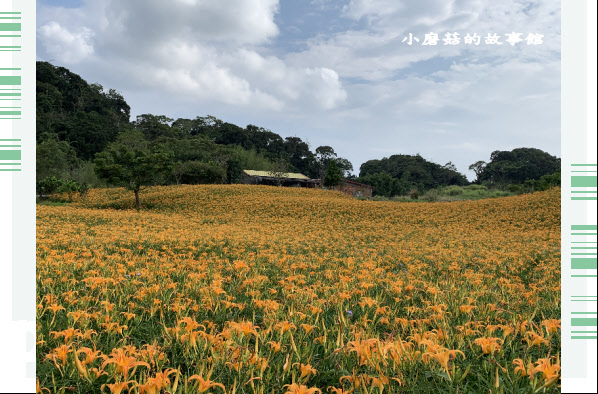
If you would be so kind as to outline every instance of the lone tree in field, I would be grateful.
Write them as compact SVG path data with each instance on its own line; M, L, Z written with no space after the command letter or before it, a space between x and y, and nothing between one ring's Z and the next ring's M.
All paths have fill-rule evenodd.
M103 152L96 154L94 169L98 176L105 179L110 184L124 187L134 192L137 209L141 208L139 193L142 188L156 183L166 172L170 170L172 159L171 155L150 144L139 131L127 131L120 134L116 142L109 145Z
M326 187L333 187L339 185L342 178L340 169L338 167L336 161L332 159L329 163L325 174L323 180L323 185Z

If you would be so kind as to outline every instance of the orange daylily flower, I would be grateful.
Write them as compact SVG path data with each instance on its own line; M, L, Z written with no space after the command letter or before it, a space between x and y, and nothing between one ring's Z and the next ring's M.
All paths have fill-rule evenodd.
M478 345L481 347L484 354L491 354L500 351L503 341L501 339L492 337L482 337L474 340L474 344Z
M450 360L456 358L457 353L460 353L465 360L465 354L458 350L452 350L444 349L439 351L435 353L429 352L423 354L422 359L426 362L431 358L436 360L440 364L444 371L448 373L450 368L448 364Z
M547 333L550 334L558 332L561 328L561 320L559 319L547 319L542 322L542 325L545 326Z
M220 387L225 393L226 391L225 387L223 384L214 382L208 379L205 379L199 375L193 375L187 379L189 380L187 381L197 380L199 384L198 391L199 393L203 393L213 387Z
M131 384L135 382L131 381L128 381L126 382L119 382L112 384L103 384L101 387L102 392L106 386L108 388L112 394L120 394L123 390L128 389Z
M550 360L546 358L537 360L534 364L533 371L534 376L537 372L541 372L543 381L545 382L543 387L548 387L552 385L557 381L560 376L560 372L561 368L559 364L552 364Z
M309 377L310 374L314 376L317 372L318 371L309 364L295 363L294 362L293 366L299 365L301 374L300 379L305 377Z
M238 332L243 334L244 336L248 336L252 334L257 337L259 336L257 330L259 327L254 325L250 322L244 322L246 321L237 323L234 322L230 323L231 328Z
M312 394L319 393L321 394L321 390L317 388L309 388L306 386L294 383L292 384L288 384L283 386L283 387L288 389L287 390L284 394Z
M133 368L133 374L138 366L146 366L149 370L150 366L147 362L138 361L135 357L130 356L127 351L121 348L116 348L118 349L113 350L108 359L106 359L102 365L102 369L103 368L111 364L116 364L116 374L122 374L125 382L129 374L129 370Z
M57 358L61 361L61 365L65 367L68 355L68 354L72 352L71 345L61 345L53 350L53 351L46 356L47 359L49 359L54 362L55 365L58 366L56 362Z

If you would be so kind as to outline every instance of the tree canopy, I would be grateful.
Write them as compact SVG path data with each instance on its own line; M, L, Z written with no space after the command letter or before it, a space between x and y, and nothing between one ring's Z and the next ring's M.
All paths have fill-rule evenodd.
M548 153L536 148L518 148L511 151L496 151L492 152L489 162L484 166L479 166L480 162L472 164L475 168L476 173L480 182L488 182L502 184L522 184L529 180L538 180L545 175L550 175L560 171L561 165L560 159Z
M116 142L111 143L106 150L96 155L95 164L96 173L110 184L124 187L135 192L136 207L141 208L139 193L142 187L157 184L170 169L172 157L160 147L149 143L139 131L132 130L121 134Z
M75 150L78 157L85 160L94 158L95 153L102 151L110 142L115 140L117 135L129 127L130 108L120 93L112 88L106 93L101 85L88 83L78 75L62 67L57 67L47 62L36 62L36 131L38 142L49 133L55 134L62 141L68 142Z
M455 167L450 162L443 166L426 160L419 155L394 155L380 160L370 160L361 165L358 181L368 184L377 183L376 190L384 190L386 194L402 193L407 190L416 189L423 191L444 186L455 185L466 185L469 183L464 175L456 171Z

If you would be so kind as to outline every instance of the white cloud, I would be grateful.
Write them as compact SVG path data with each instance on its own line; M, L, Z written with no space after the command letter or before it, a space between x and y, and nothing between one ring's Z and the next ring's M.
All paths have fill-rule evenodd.
M149 86L173 94L179 94L197 101L215 100L227 104L278 110L305 106L313 108L331 109L342 103L346 97L341 81L334 70L316 65L305 67L292 65L273 55L264 56L259 52L279 33L273 18L278 11L278 0L251 0L240 2L231 0L213 1L178 0L176 5L159 0L131 0L126 2L105 0L88 1L83 9L52 8L48 13L52 20L40 28L39 38L41 53L60 56L56 61L71 64L95 53L90 45L91 29L86 27L80 27L72 17L77 14L79 21L84 20L95 29L96 57L87 64L99 73L117 69L119 74L129 74L120 81L136 87ZM59 23L71 24L82 33L72 34Z
M52 56L56 62L68 64L76 64L94 53L94 49L92 41L93 33L90 29L82 28L76 32L72 32L67 29L56 22L50 22L39 28L38 35L48 55Z
M474 0L427 0L423 1L353 0L344 8L344 15L349 18L368 20L368 29L342 31L332 35L317 35L307 42L307 50L287 56L289 60L307 67L323 61L323 66L331 68L338 72L341 78L360 78L373 81L396 78L398 72L425 60L465 56L469 58L488 59L493 63L517 58L535 62L551 61L560 56L560 2L553 0L528 1L516 0L493 2ZM514 47L507 43L505 33L520 32L523 39L530 33L544 34L543 44L536 46L520 43ZM490 33L499 35L502 45L486 45L483 40L480 46L464 45L463 38L468 33L485 37ZM435 46L421 46L425 35L431 32L438 34L441 41ZM458 45L444 45L442 38L449 33L458 32L462 42ZM419 38L419 43L410 46L402 42L410 33Z
M107 23L104 30L108 35L115 26L117 35L125 34L139 44L145 44L151 41L167 41L173 38L185 41L201 41L212 40L222 42L247 43L254 44L263 42L278 35L278 29L274 21L274 16L278 10L278 0L248 0L241 2L230 0L211 1L179 0L174 4L160 0L130 0L126 1L88 0L88 8L93 2L104 3Z

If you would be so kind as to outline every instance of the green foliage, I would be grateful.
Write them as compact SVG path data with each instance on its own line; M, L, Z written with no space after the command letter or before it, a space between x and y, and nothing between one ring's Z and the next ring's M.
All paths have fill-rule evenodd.
M312 168L306 174L314 178L323 179L331 161L334 160L341 174L342 179L350 177L353 170L353 167L350 161L341 157L337 157L337 155L333 148L329 146L319 146L315 151L315 159L312 164Z
M483 161L477 161L469 166L468 169L472 171L476 174L476 182L478 183L480 182L480 178L487 163Z
M363 183L374 187L373 194L376 196L391 197L408 193L408 187L406 183L398 179L394 178L389 174L385 172L379 172L381 173L372 174L357 178L357 182Z
M293 171L301 173L313 178L317 177L319 173L317 169L316 158L314 154L310 151L308 144L297 137L287 137L284 141L284 154L280 156L283 159L287 159L291 165Z
M48 177L67 178L71 176L74 170L83 164L78 158L75 150L68 142L59 140L57 134L45 134L43 139L36 144L36 179L39 181Z
M227 161L226 174L227 183L231 184L234 183L239 183L241 180L243 168L240 160L236 157L233 157Z
M36 187L40 196L45 197L56 193L63 183L63 181L57 177L51 176L52 177L47 177L37 182Z
M97 188L106 187L106 182L98 177L94 170L94 166L93 161L89 160L87 161L82 161L78 167L71 171L70 178L80 184L85 184L92 188Z
M239 147L230 147L227 152L233 157L238 160L242 169L249 169L259 171L267 171L274 170L275 163L262 153L260 153L254 149L246 150Z
M452 185L453 186L449 186L442 189L442 192L450 196L456 196L461 195L463 194L463 190L462 188L458 186Z
M529 180L539 180L543 176L553 174L560 171L560 159L538 149L532 148L519 148L511 151L494 151L491 155L489 163L483 167L478 177L479 181L505 185L512 184L516 184L520 185Z
M539 180L535 189L539 191L547 190L554 187L561 187L561 174L560 170L550 175L543 175Z
M364 163L360 168L360 179L366 179L367 176L381 173L385 173L389 175L393 178L401 181L401 189L416 189L423 191L444 186L453 185L458 185L462 186L468 184L466 177L455 170L454 166L450 162L443 166L428 161L418 155L413 156L409 155L394 155L380 160L370 160Z
M323 185L326 187L333 187L339 185L342 178L341 173L337 165L335 160L330 160L325 175L323 179Z
M441 193L439 189L432 189L428 191L421 197L424 201L430 202L434 202L439 201L441 194ZM419 199L419 196L415 198L415 199Z
M177 133L183 134L179 129L170 127L170 125L174 120L162 115L143 114L138 116L136 120L131 124L138 130L150 141L156 140L161 137L174 138L178 137Z
M114 89L104 92L102 85L96 84L89 84L79 76L62 67L58 67L46 62L36 62L36 130L38 142L44 141L44 136L48 133L57 135L60 140L68 142L75 150L78 157L85 160L90 159L97 153L103 150L122 131L127 128L129 123L130 109L123 97Z
M37 191L41 199L46 199L56 194L62 194L67 197L68 201L72 201L75 195L79 194L80 196L84 196L90 188L86 183L80 183L74 180L62 180L53 176L42 179L36 185Z
M153 185L160 182L163 176L171 170L172 156L159 147L150 144L139 131L129 131L119 135L119 139L113 143L104 151L96 155L95 170L98 176L105 179L110 184L127 188L135 193L137 207L140 208L139 192L143 186Z
M181 183L186 184L211 184L224 183L227 177L226 169L213 162L191 161L182 162L183 170L181 177Z

